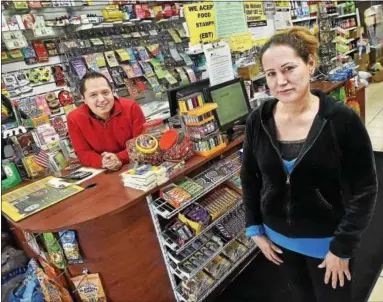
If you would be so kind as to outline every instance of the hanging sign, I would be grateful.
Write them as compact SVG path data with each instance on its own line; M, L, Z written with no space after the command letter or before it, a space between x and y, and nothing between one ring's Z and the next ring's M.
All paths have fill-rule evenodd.
M208 44L204 46L204 52L206 59L206 64L209 77L210 81L210 85L214 86L234 79L233 65L232 60L230 49L228 44L224 41L219 43L216 45Z
M264 9L263 2L261 1L256 1L254 2L244 2L245 11L247 22L263 22L266 26L267 22L267 18L265 14L264 13Z
M237 34L232 35L230 38L229 42L230 48L232 51L236 51L241 52L246 51L251 49L253 45L252 42L252 36L250 32L247 33Z
M218 38L227 40L233 34L243 33L248 32L246 21L246 17L244 12L244 8L242 2L228 2L215 1L214 4L215 15L216 27L216 33Z
M290 5L289 1L276 1L275 4L276 11L275 16L275 24L276 30L280 30L285 29L292 27L292 22L290 10Z
M264 9L264 14L267 16L275 16L276 11L276 7L275 6L274 1L265 1L264 3L263 1Z
M198 44L202 42L210 42L216 40L215 16L212 2L204 2L202 3L196 3L192 4L184 5L184 12L189 33L190 37L190 44L194 45Z

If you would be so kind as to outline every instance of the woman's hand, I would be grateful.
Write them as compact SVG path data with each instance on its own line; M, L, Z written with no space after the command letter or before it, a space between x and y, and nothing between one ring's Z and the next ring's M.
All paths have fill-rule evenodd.
M252 237L252 238L257 245L259 247L266 258L277 265L279 265L284 262L278 257L277 253L282 254L282 251L276 246L264 235L260 235L258 236Z
M324 280L325 284L328 284L331 277L332 281L332 286L335 290L339 279L339 284L342 288L344 285L344 277L345 275L350 282L351 280L351 275L349 269L349 260L343 260L330 252L328 252L324 260L318 267L321 268L326 268L325 278Z

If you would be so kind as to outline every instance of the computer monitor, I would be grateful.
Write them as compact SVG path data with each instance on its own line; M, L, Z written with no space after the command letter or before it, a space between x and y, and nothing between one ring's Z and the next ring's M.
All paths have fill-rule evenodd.
M241 79L235 79L206 89L206 93L209 100L207 101L216 103L218 107L215 111L215 116L221 131L232 131L233 126L246 122L247 117L251 111L251 109L244 83Z
M191 94L197 92L204 92L205 88L209 87L210 83L209 79L205 79L200 81L186 85L172 89L169 89L167 92L168 99L170 112L170 115L173 116L177 114L178 105L178 101L177 94L179 92L183 93L185 95Z

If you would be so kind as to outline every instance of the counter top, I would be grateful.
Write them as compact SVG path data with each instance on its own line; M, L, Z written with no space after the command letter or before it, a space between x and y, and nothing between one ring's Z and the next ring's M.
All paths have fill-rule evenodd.
M159 187L155 188L149 192L145 192L129 188L123 186L120 177L121 172L127 170L127 166L120 171L100 174L82 183L81 186L85 187L96 182L97 186L85 190L16 223L7 217L11 221L14 226L23 230L36 233L43 232L56 232L65 229L76 229L76 225L87 222L102 216L117 213L139 202L146 202L145 198L147 195L158 191ZM242 143L243 136L237 138L224 149L209 157L195 156L186 163L184 168L178 170L169 180L166 184L174 181L182 176L187 174L200 167L212 159L232 149Z
M322 91L327 94L342 86L343 86L346 81L333 82L323 81L317 81L310 83L311 90L312 89L318 89Z

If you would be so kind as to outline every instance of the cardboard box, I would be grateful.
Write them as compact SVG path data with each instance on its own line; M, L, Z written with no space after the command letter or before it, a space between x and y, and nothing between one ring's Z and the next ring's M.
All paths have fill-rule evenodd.
M354 56L354 60L356 64L356 65L365 64L369 64L370 62L370 58L369 54L361 54L361 56L359 59L359 55L357 52Z
M360 64L356 63L356 65L359 65L359 69L357 70L362 71L363 71L367 72L368 70L368 68L369 64L361 63Z
M358 27L357 29L350 32L350 38L352 38L359 39L362 35L364 32L364 28L362 27Z
M381 71L379 71L375 73L372 77L372 81L375 82L382 82L383 80L383 70Z
M256 64L252 64L250 65L238 67L238 74L242 79L247 80L251 80L253 79L260 74L261 70L260 65Z

